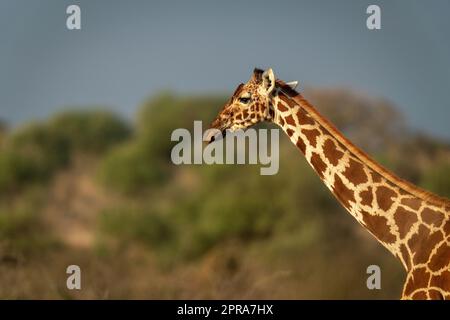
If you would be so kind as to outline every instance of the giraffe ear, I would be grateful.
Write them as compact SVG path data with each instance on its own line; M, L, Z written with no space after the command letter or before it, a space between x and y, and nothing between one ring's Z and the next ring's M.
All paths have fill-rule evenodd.
M295 90L298 85L298 81L290 81L292 82L287 82L286 85L287 85L293 90Z
M262 85L264 89L265 89L267 93L271 93L275 86L275 76L272 69L270 68L269 67L262 75Z

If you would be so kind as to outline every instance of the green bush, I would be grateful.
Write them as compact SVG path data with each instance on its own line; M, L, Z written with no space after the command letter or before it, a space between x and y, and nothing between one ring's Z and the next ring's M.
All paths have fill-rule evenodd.
M222 107L226 100L219 97L194 97L177 97L167 93L160 95L146 103L142 106L138 113L137 124L137 129L139 134L139 138L149 151L151 150L153 156L158 157L166 161L170 161L170 154L172 147L178 142L171 142L171 135L174 129L181 128L185 128L192 132L194 120L202 120L205 130L221 106Z
M120 192L127 194L138 193L147 189L147 187L161 184L167 178L168 172L166 169L167 165L151 156L148 151L141 143L131 143L122 145L111 151L102 161L99 167L98 176L101 182L106 186Z
M31 180L35 180L39 174L36 170L35 163L26 159L25 157L21 156L14 152L8 150L0 153L0 194L6 194L13 191L17 190L24 184Z
M8 138L6 150L10 150L16 154L24 162L29 162L33 172L33 177L46 178L57 169L67 164L70 157L70 145L66 138L53 131L51 127L43 123L32 123L16 131Z
M130 130L126 124L111 113L100 111L79 111L75 112L67 112L56 116L47 123L32 123L15 131L11 135L7 136L0 155L0 191L17 190L26 185L38 182L44 182L50 178L55 171L69 163L74 153L78 152L91 153L97 153L105 150L114 144L126 139L130 135Z
M61 137L66 140L70 147L71 151L80 151L94 153L98 153L103 151L115 144L124 140L130 136L130 129L126 123L110 112L104 111L72 111L60 114L54 117L49 124L50 129L54 135Z
M239 239L245 241L249 241L256 238L268 236L275 225L277 212L273 208L270 203L263 203L260 198L249 192L245 196L241 196L236 192L221 190L216 195L205 198L200 210L198 219L192 235L194 240L191 248L187 248L189 254L195 255L204 253L204 251L217 244L228 239Z
M138 208L112 208L104 210L101 215L101 230L107 234L122 242L126 242L135 241L151 247L158 247L165 246L172 242L173 238L173 233L169 222L167 218L148 209Z
M17 255L40 254L45 250L56 247L58 244L45 225L40 214L43 203L44 196L43 189L32 189L29 190L21 196L20 200L12 203L2 203L0 207L0 252L3 254Z
M45 181L58 168L66 164L69 160L68 145L66 141L61 137L52 133L45 124L32 123L25 127L19 129L11 135L7 137L0 156L0 191L6 192L20 190L24 185Z
M159 186L168 179L173 168L170 157L172 148L177 142L171 142L171 133L178 128L185 128L192 131L194 120L205 120L204 127L208 124L219 107L223 105L224 99L213 97L194 97L180 98L167 93L156 97L143 105L139 112L137 119L137 134L133 142L119 146L106 155L99 168L99 177L104 185L120 192L128 193L136 193L153 186Z

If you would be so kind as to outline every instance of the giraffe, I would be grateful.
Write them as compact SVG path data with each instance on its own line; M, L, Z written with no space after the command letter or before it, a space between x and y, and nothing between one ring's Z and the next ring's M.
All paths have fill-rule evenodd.
M213 129L206 138L208 143L213 142L217 136L214 132L225 134L228 130L233 131L246 128L263 121L273 122L285 132L292 142L301 152L326 186L349 213L403 264L407 274L401 299L450 299L450 200L437 196L401 179L377 163L347 139L300 94L295 89L297 82L287 83L275 78L272 69L265 70L255 69L249 81L239 85L232 96L210 125Z

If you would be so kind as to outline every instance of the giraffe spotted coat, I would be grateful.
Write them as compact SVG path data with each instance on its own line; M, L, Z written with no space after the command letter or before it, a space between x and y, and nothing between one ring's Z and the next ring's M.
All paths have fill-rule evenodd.
M248 83L239 85L231 98L210 126L221 131L243 129L262 121L269 121L279 125L303 154L327 187L348 212L382 244L400 260L407 272L402 299L450 299L450 201L427 192L399 178L380 166L348 140L291 86L275 78L271 69L264 72L255 68L253 76Z

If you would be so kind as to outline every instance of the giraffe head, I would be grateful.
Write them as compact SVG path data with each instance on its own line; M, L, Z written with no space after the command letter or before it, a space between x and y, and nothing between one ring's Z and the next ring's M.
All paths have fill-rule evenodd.
M244 129L263 121L273 119L274 111L271 103L275 92L276 78L271 68L265 71L259 69L255 69L252 76L248 82L244 84L242 83L238 86L232 96L211 124L211 129L217 129L208 136L207 141L210 142L214 141L218 130L222 133L223 137L227 130L234 131L240 129Z

